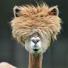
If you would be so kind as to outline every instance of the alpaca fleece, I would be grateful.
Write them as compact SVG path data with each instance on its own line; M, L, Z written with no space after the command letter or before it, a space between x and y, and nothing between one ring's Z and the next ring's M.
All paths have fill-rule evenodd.
M40 32L43 34L47 33L47 34L51 36L53 40L57 38L56 37L60 31L61 29L61 23L60 25L61 21L61 20L59 16L55 15L53 15L49 14L49 9L51 8L47 5L42 4L44 5L41 6L39 5L36 7L32 5L28 5L22 6L20 7L20 11L18 15L20 16L18 17L14 17L12 21L11 22L12 34L15 39L19 42L21 43L25 43L25 40L35 32L41 33Z

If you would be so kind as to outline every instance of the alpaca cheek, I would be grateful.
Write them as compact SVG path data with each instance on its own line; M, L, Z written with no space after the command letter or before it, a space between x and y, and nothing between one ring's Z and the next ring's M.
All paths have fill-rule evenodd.
M50 40L47 40L46 38L46 40L42 42L42 51L43 53L47 51L47 50L50 45Z
M31 41L27 40L25 42L25 49L30 53L32 53L33 52L32 47L30 44L30 42Z

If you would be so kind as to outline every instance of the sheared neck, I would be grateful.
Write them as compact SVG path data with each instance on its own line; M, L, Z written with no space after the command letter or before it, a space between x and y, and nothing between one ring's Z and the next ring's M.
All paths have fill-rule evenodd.
M42 68L42 63L43 55L41 54L29 54L29 68Z

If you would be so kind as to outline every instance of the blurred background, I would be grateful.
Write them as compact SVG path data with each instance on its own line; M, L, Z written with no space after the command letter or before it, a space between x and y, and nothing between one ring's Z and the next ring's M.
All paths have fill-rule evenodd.
M28 66L28 52L23 48L25 47L23 47L13 39L11 32L11 30L10 23L9 23L13 18L13 7L16 5L28 4L33 3L31 4L36 4L36 2L37 2L41 3L42 1L45 2L50 6L58 5L60 13L60 15L59 15L62 19L63 23L62 21L62 28L61 33L58 37L58 40L54 42L44 55L43 64L43 68L68 68L68 0L0 0L0 62L4 61L7 62L11 63L13 65L18 67L19 68L27 68Z

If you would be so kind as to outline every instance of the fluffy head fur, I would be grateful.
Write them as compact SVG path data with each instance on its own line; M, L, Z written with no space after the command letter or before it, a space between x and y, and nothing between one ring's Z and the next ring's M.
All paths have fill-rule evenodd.
M39 5L36 7L32 5L20 6L15 6L13 10L14 12L14 17L12 21L11 20L12 33L13 37L18 41L21 43L25 43L25 40L34 33L36 32L40 34L41 36L46 35L53 39L56 39L56 37L60 31L61 27L60 25L61 21L60 17L57 15L59 14L58 7L57 6L51 7L48 6L43 4L44 5L40 6Z

